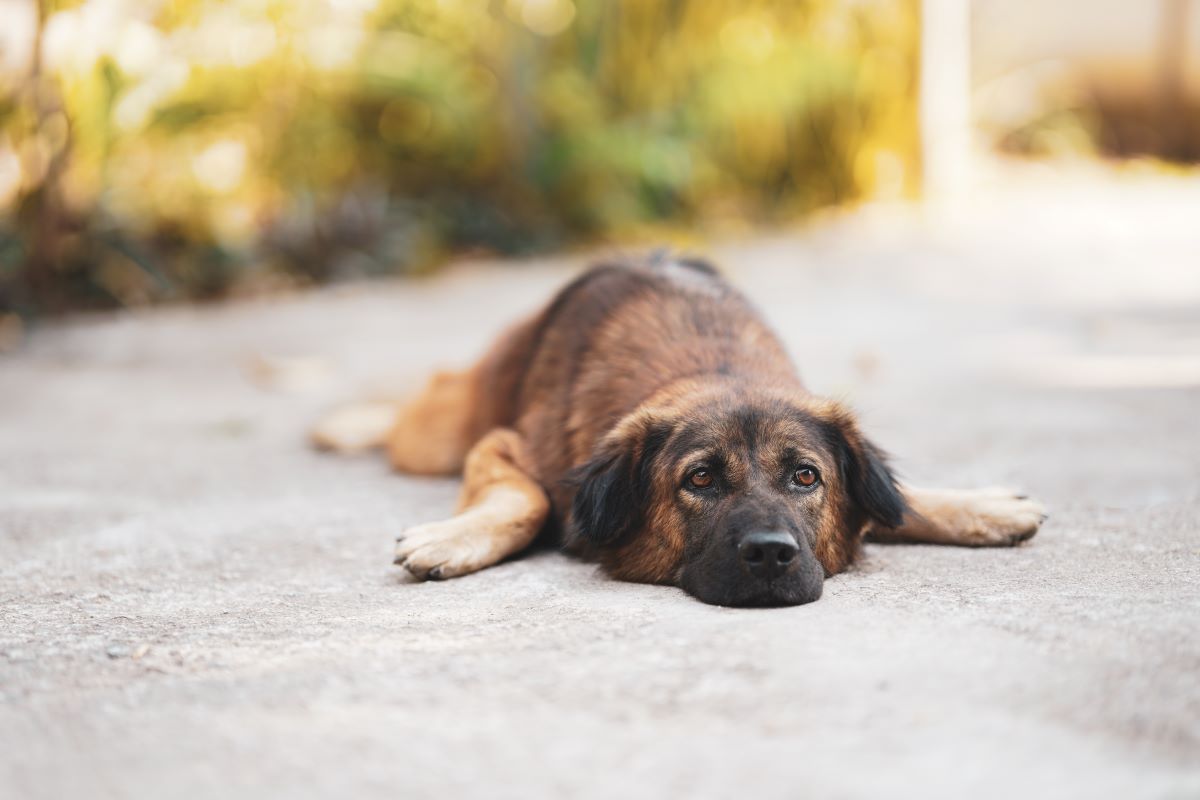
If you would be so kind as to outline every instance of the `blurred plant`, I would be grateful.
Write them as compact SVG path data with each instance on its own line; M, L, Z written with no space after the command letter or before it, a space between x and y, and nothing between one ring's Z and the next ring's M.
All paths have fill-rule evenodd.
M913 176L916 14L914 0L327 0L139 0L44 2L30 12L32 45L25 64L0 73L0 306L27 313L199 297L362 275L427 269L452 249L479 248L506 254L539 250L582 238L637 236L644 226L776 222L865 195L904 192Z

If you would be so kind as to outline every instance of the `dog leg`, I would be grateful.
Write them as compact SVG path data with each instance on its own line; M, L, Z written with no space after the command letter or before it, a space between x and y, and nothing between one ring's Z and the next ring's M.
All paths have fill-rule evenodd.
M929 543L965 546L1008 546L1015 545L1034 536L1046 517L1045 508L1039 503L1011 489L995 488L974 490L920 489L904 486L901 490L910 508L901 527L893 529L873 527L866 532L871 541L892 542Z
M477 397L477 369L462 371L440 371L434 374L425 388L416 396L400 408L393 425L386 435L386 447L391 466L402 472L425 475L451 475L460 473L472 443Z
M370 400L349 403L335 409L320 420L310 431L310 440L317 448L346 454L386 447L389 460L397 470L413 474L432 475L451 475L459 473L472 442L476 412L477 369L462 371L440 371L434 374L423 389L406 401L390 400Z
M529 474L525 443L521 436L511 429L496 428L482 438L467 454L458 514L451 519L417 526L398 537L394 560L420 579L440 579L465 575L495 564L531 544L544 523L549 510L549 501L543 489Z

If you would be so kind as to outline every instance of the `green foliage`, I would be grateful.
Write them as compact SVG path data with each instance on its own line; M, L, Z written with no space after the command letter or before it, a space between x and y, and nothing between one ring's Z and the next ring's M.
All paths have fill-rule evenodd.
M112 0L90 0L46 13L40 22L42 49L31 73L0 82L0 306L35 311L212 296L273 286L426 269L452 250L522 253L597 238L642 238L676 228L778 223L827 205L909 188L915 149L914 97L916 24L913 0L509 0L343 0L339 3L250 0L144 3L137 17L112 16ZM4 193L5 155L20 173Z

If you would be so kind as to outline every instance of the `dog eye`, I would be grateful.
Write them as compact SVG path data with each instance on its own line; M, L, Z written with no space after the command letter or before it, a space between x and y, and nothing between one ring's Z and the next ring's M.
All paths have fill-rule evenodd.
M711 472L706 469L697 469L688 475L688 482L691 487L698 489L706 489L712 486L714 482L714 478Z
M816 469L810 466L803 466L795 470L792 479L793 483L804 488L810 488L816 485L819 481L819 475Z

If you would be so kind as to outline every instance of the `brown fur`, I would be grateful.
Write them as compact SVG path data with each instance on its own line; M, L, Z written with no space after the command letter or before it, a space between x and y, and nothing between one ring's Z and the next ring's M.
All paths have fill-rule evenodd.
M804 455L823 476L819 494L801 499L814 523L812 550L827 575L843 570L854 560L863 531L903 540L966 544L1010 543L1033 534L1042 518L1040 506L1011 494L903 491L911 509L900 522L903 501L897 496L893 515L883 498L862 495L896 490L881 455L862 435L850 411L811 394L800 381L782 344L746 301L701 264L606 265L587 272L562 291L545 310L507 331L476 366L462 373L438 373L422 393L401 408L385 442L394 467L415 474L451 474L467 465L460 515L452 520L415 529L402 539L396 558L419 577L447 577L481 568L527 546L546 520L569 551L598 560L614 578L678 584L689 541L686 518L699 499L678 493L683 476L657 466L627 500L630 516L610 546L596 546L573 516L583 470L648 463L660 447L681 445L677 431L691 428L720 443L729 481L755 470L785 469L793 453L781 444L817 433L840 446L844 463L815 446ZM787 410L756 419L755 435L767 444L760 448L742 441L733 419L744 408ZM496 539L493 547L478 547L479 537ZM871 502L885 506L871 517ZM859 488L875 479L876 490Z
M404 564L416 577L449 578L481 569L525 548L534 540L545 521L548 510L548 500L542 488L529 477L529 463L523 440L512 430L496 427L473 446L466 458L463 483L457 514L449 520L431 523L411 529L397 539L396 562Z

